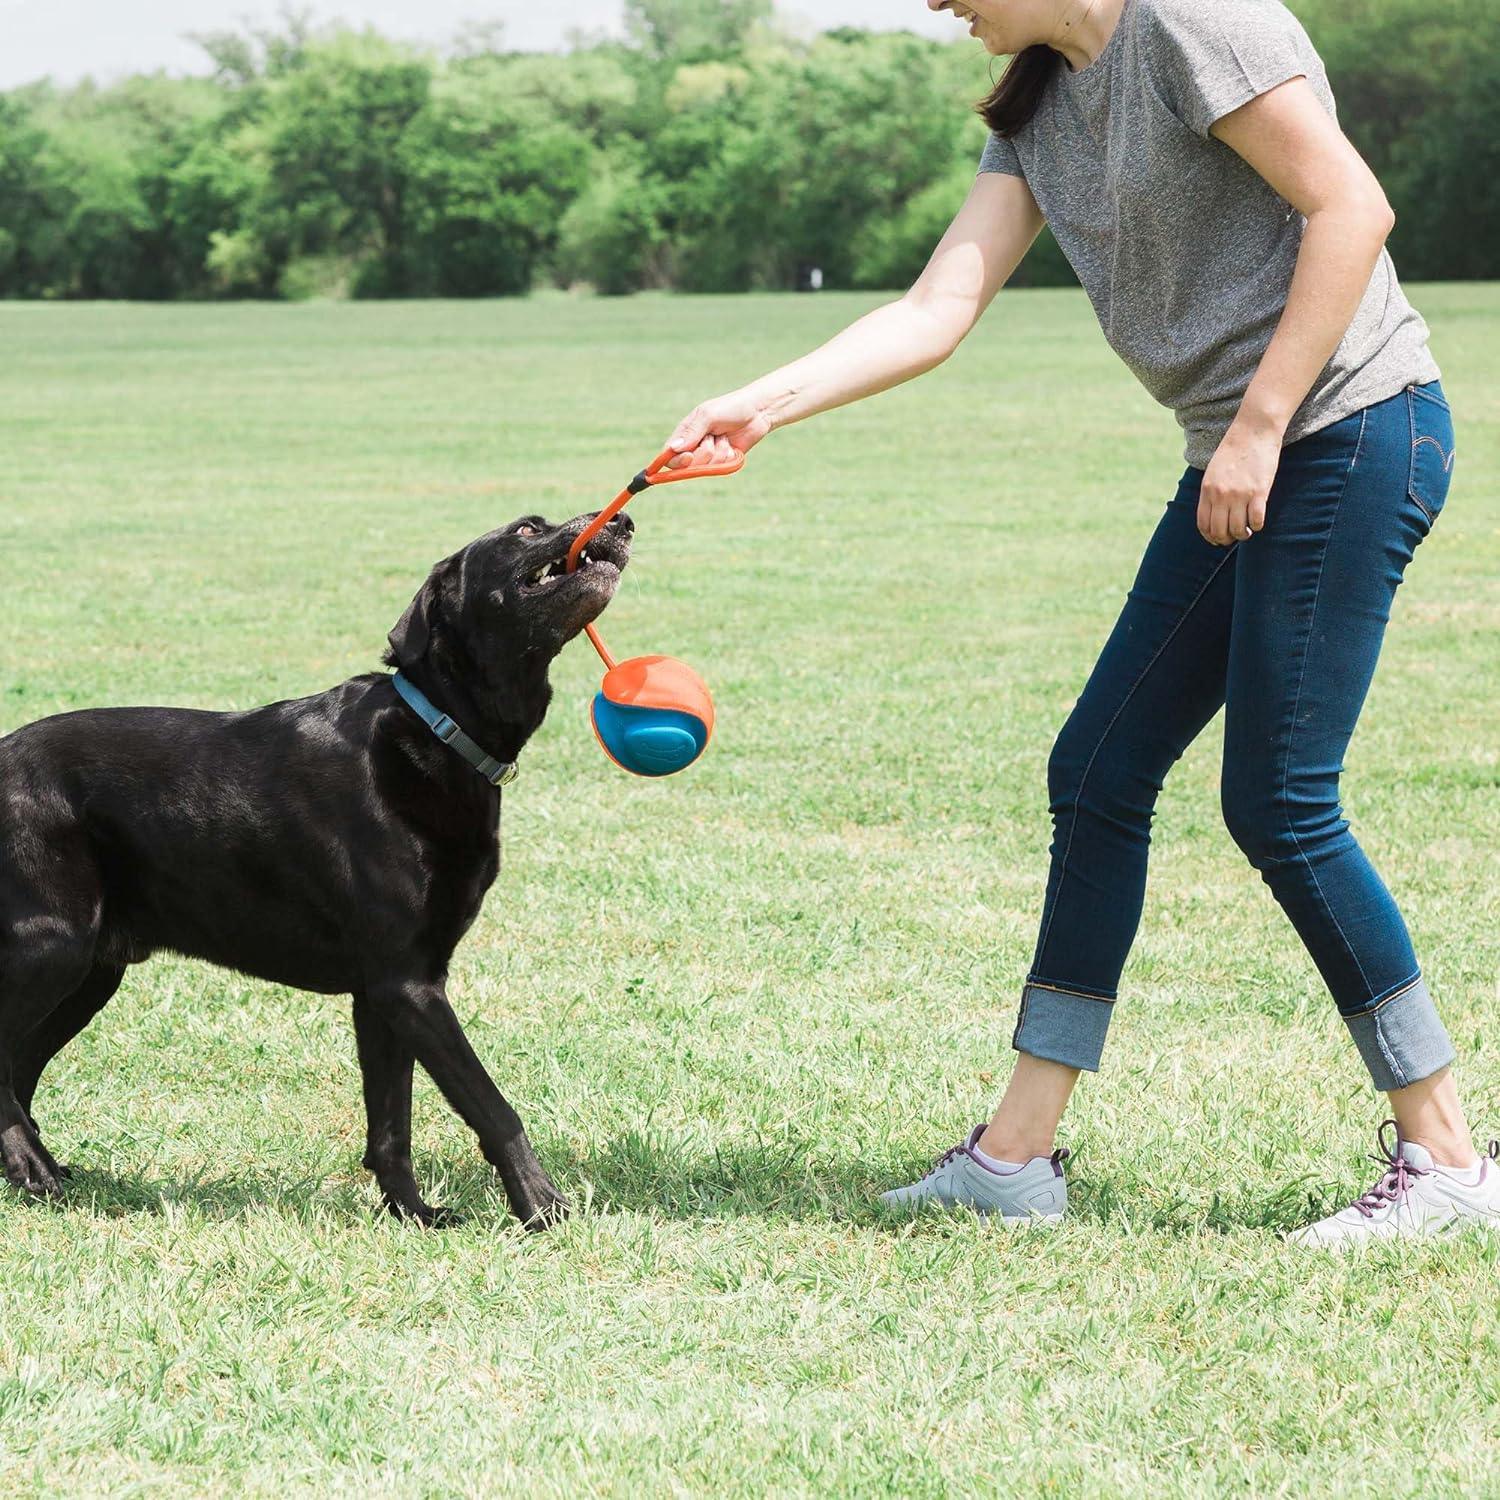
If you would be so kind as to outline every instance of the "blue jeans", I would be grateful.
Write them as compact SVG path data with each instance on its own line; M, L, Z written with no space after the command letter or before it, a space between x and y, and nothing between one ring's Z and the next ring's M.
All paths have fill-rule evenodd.
M1041 930L1014 1037L1017 1050L1081 1069L1097 1069L1121 973L1141 915L1153 807L1168 770L1222 707L1226 710L1221 804L1229 832L1273 893L1312 956L1379 1090L1411 1085L1452 1062L1454 1051L1425 986L1401 914L1344 820L1338 792L1342 761L1373 675L1395 592L1407 564L1446 500L1454 454L1453 422L1438 382L1407 390L1285 448L1261 533L1228 549L1212 546L1196 530L1202 470L1188 469L1155 532L1126 605L1050 757L1049 787L1055 834Z

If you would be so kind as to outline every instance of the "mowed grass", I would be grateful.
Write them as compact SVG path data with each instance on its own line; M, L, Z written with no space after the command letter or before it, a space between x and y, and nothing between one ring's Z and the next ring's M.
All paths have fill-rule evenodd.
M640 498L636 560L602 627L615 652L680 654L713 684L720 727L702 764L665 784L628 780L599 754L585 716L600 669L582 640L558 662L554 706L504 801L505 870L454 965L452 998L577 1214L551 1235L523 1235L467 1133L423 1078L414 1125L421 1178L465 1222L428 1234L385 1220L359 1164L364 1123L347 1006L166 957L131 971L117 999L44 1079L36 1110L55 1153L77 1170L63 1206L0 1203L0 1487L8 1494L1203 1494L1473 1495L1500 1491L1500 1244L1468 1239L1344 1262L1291 1250L1276 1233L1363 1187L1381 1105L1293 933L1220 825L1217 724L1177 769L1161 802L1148 907L1101 1075L1085 1081L1068 1122L1075 1212L1057 1233L1007 1236L964 1216L892 1225L870 1205L990 1111L1001 1087L1047 866L1046 760L1181 468L1177 430L1112 359L1079 293L1011 293L945 368L901 391L773 437L739 476ZM243 706L314 691L376 664L385 634L436 557L525 511L561 518L599 506L650 456L686 407L801 352L874 303L831 296L457 304L182 307L0 306L1 728L85 704ZM1402 903L1461 1056L1460 1075L1478 1129L1500 1135L1500 703L1500 287L1417 288L1461 425L1455 493L1408 577L1346 779L1351 819Z

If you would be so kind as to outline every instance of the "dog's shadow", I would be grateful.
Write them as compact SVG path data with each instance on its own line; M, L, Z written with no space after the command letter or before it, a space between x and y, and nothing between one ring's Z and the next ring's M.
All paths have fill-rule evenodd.
M911 1223L909 1217L880 1205L879 1194L894 1183L918 1177L929 1163L826 1153L799 1143L721 1143L709 1151L629 1132L581 1152L539 1140L542 1156L574 1210L599 1215L641 1213L672 1220L707 1222L747 1218L786 1222L814 1221L894 1228ZM280 1176L241 1172L172 1179L124 1175L75 1163L59 1208L80 1207L109 1217L168 1214L179 1208L206 1220L233 1220L263 1213L311 1225L385 1218L372 1184L354 1163L330 1162L318 1173ZM1070 1172L1070 1224L1151 1229L1174 1237L1288 1229L1305 1222L1324 1197L1300 1181L1268 1194L1246 1190L1232 1199L1144 1198L1136 1182ZM457 1227L518 1230L497 1175L480 1159L422 1154L415 1166L429 1200L453 1211ZM919 1221L937 1231L968 1218L925 1214Z
M841 1162L810 1156L796 1147L721 1146L706 1153L629 1133L581 1153L538 1139L541 1157L575 1212L586 1209L595 1215L640 1212L677 1220L709 1220L752 1216L776 1221L882 1219L876 1199L885 1186L854 1157ZM355 1162L329 1161L311 1173L217 1172L175 1177L102 1168L75 1158L61 1198L47 1201L61 1211L83 1211L113 1218L186 1212L201 1219L230 1220L266 1213L309 1224L384 1216L373 1185ZM451 1211L459 1226L517 1227L497 1174L481 1158L418 1152L414 1164L425 1197Z
M173 1178L115 1172L74 1160L60 1198L45 1200L24 1199L12 1191L11 1199L61 1211L81 1211L116 1219L137 1215L167 1216L181 1210L204 1220L238 1220L265 1213L308 1224L349 1217L367 1217L379 1203L360 1181L336 1168L312 1175L278 1177L248 1172L230 1172Z
M706 1150L630 1131L582 1153L555 1151L543 1157L558 1167L561 1180L586 1184L596 1210L628 1211L641 1208L670 1219L761 1218L786 1221L880 1219L878 1194L890 1185L878 1168L852 1151L834 1156L800 1142L758 1143L720 1143Z

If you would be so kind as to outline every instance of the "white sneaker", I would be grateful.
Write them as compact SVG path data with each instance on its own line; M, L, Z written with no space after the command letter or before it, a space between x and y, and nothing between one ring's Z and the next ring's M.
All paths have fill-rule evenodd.
M1437 1166L1426 1148L1402 1138L1394 1119L1382 1123L1377 1138L1382 1154L1371 1158L1386 1169L1372 1188L1336 1214L1287 1236L1288 1241L1297 1245L1340 1249L1377 1240L1437 1236L1472 1226L1500 1232L1500 1171L1495 1164L1500 1155L1500 1141L1492 1141L1478 1168L1476 1181L1473 1169L1461 1170ZM1394 1148L1387 1142L1387 1129L1394 1131Z
M973 1151L986 1125L977 1124L966 1139L945 1152L920 1180L881 1194L879 1201L891 1209L919 1209L931 1206L971 1209L984 1217L1009 1226L1058 1223L1064 1218L1067 1205L1067 1185L1061 1168L1069 1153L1058 1149L1051 1156L1034 1158L1005 1172L983 1164Z

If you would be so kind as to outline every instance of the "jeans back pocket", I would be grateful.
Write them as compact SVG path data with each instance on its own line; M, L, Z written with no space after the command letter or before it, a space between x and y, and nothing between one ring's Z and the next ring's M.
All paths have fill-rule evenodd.
M1408 495L1425 517L1425 529L1430 529L1443 507L1449 490L1456 453L1452 416L1438 381L1425 385L1408 387L1406 392L1411 434L1411 445Z

